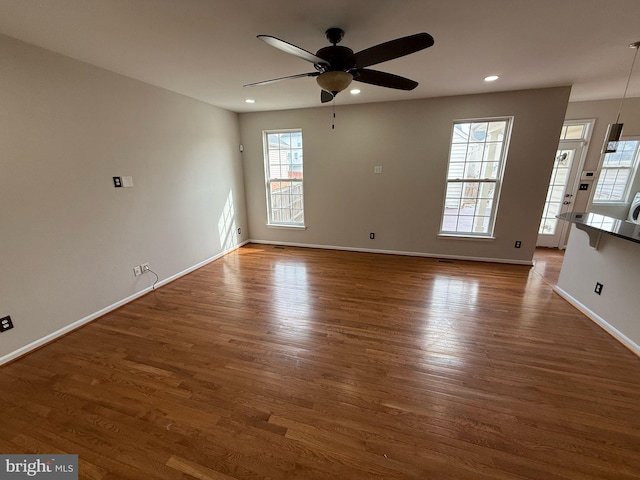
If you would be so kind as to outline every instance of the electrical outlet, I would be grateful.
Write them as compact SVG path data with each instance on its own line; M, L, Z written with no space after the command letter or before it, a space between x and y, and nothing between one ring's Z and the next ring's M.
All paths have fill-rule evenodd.
M520 241L515 241L515 248L521 248L522 242Z
M146 272L150 271L150 265L147 261L147 263L144 263L140 266L142 273L146 273Z
M375 233L371 232L373 233L370 233L370 239L375 239Z
M242 228L238 227L237 232L238 235L242 234L241 233L241 229Z
M133 268L134 274L134 276L140 276L142 273L142 267L140 266L136 266Z
M594 292L599 295L601 295L603 288L603 284L597 282L595 287Z
M116 188L121 188L122 186L122 182L121 177L113 177L113 181L115 189Z
M6 316L0 319L0 333L8 330L13 328L14 327L10 316Z

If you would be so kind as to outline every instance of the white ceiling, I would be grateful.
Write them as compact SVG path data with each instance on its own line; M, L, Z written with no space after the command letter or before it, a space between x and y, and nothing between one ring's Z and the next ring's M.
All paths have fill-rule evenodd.
M0 33L236 112L319 106L319 90L313 78L303 78L243 89L243 84L315 70L311 64L267 45L255 37L259 34L270 34L314 53L328 44L323 33L328 27L339 26L347 32L341 44L358 51L378 43L420 32L429 32L436 40L432 48L373 67L419 81L419 86L411 92L393 90L359 83L362 93L357 97L344 92L337 97L337 104L372 102L567 85L573 85L571 101L621 98L635 51L627 45L640 39L640 0L243 0L0 0ZM640 96L640 58L629 88L628 96ZM496 83L485 83L482 78L493 73L502 76ZM256 99L254 106L243 102L248 97Z

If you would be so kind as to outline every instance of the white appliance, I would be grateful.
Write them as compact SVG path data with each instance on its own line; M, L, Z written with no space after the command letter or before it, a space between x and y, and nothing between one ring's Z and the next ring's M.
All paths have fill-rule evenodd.
M635 196L635 197L631 204L629 211L628 218L629 221L640 225L640 191Z

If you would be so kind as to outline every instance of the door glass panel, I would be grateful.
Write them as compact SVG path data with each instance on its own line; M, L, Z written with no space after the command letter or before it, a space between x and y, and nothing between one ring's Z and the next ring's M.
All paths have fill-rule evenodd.
M558 221L555 217L560 211L566 190L568 175L574 152L573 150L558 150L555 161L547 195L544 212L539 229L539 235L555 235L557 227Z

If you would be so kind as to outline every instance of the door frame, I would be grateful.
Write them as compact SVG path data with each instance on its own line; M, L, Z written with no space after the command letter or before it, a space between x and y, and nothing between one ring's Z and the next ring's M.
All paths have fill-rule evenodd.
M573 120L564 120L563 127L580 124L586 125L584 137L581 139L559 139L558 145L556 152L563 149L567 149L576 148L576 154L573 160L569 177L573 174L574 178L572 185L567 184L565 191L565 195L570 193L572 201L567 211L572 213L575 203L576 196L579 190L580 183L585 182L581 178L593 129L595 123L595 119L573 119ZM558 227L560 231L558 235L558 245L550 248L554 248L565 249L567 244L570 230L570 226L569 222L561 221ZM544 208L540 218L541 223Z

